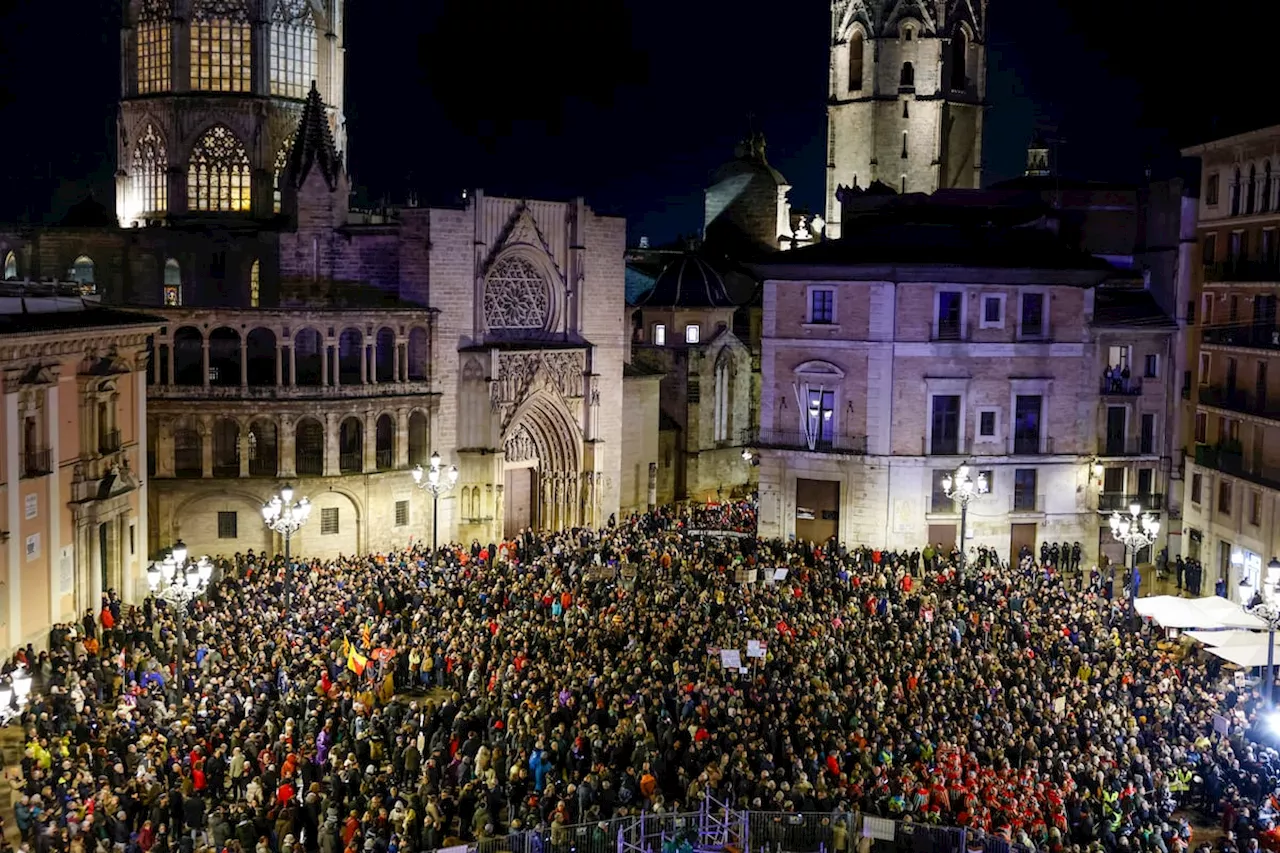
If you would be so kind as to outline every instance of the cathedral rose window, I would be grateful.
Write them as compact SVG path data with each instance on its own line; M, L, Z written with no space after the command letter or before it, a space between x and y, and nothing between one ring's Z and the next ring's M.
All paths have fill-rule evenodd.
M484 300L485 320L490 329L530 330L545 329L550 311L548 288L543 277L531 262L517 256L507 256L495 264L486 281Z

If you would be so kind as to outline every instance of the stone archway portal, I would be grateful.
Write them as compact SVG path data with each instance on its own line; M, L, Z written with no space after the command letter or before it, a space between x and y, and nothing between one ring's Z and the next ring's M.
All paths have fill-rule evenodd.
M524 529L557 530L582 524L583 514L579 480L579 448L566 417L552 405L541 405L546 401L536 401L525 409L509 429L503 443L504 455L503 536L513 537Z

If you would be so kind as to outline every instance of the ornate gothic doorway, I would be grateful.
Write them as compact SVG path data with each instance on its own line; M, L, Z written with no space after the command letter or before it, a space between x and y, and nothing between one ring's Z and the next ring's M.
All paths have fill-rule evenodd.
M537 469L533 467L508 467L505 473L504 494L505 506L504 510L503 537L509 539L514 538L523 530L534 526L534 521L537 515L536 499L538 494L537 481Z
M512 537L522 529L555 530L582 524L583 496L579 473L581 453L579 437L561 406L547 394L537 394L522 406L505 434L503 443L504 457L503 535Z

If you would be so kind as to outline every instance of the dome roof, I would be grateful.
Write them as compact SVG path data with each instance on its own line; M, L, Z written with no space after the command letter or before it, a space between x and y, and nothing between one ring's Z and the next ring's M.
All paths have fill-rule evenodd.
M713 184L743 176L755 177L759 176L769 181L775 186L790 186L785 177L768 163L766 156L766 143L762 134L754 133L735 147L735 157L712 172L711 177Z
M693 254L686 254L668 264L659 275L652 289L637 299L636 304L641 307L702 308L733 308L737 305L729 296L722 277L705 261Z

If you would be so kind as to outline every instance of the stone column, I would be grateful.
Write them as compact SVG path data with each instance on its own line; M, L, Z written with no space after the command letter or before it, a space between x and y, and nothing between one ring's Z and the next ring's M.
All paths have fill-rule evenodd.
M175 348L171 338L170 342L166 347L166 356L168 368L167 384L170 385L176 384L175 369Z
M330 362L332 369L332 385L336 388L341 386L341 373L340 348L335 344L332 348L332 355Z
M23 521L22 490L18 487L20 466L19 452L20 434L19 394L9 390L3 397L3 405L5 433L9 438L4 447L6 475L9 481L6 491L6 520L9 533L6 543L7 580L8 588L7 614L9 631L6 644L11 648L20 644L22 640L21 622L22 612L22 569L25 559L25 537L21 534Z
M362 469L365 474L377 470L376 455L376 421L373 411L366 411L363 416L362 439Z
M335 413L329 412L325 414L325 440L323 474L327 476L336 476L340 471L339 448L339 424L338 417Z
M169 478L174 477L175 463L175 451L172 419L167 417L160 417L157 422L156 459L156 477Z
M209 373L210 363L210 342L207 336L202 337L202 384L205 389L208 389L210 385Z
M201 435L202 477L210 479L213 475L213 442L212 417L203 415L200 420Z
M369 373L369 352L370 346L366 343L362 343L360 351L360 380L361 384L369 384L370 380Z
M247 373L248 369L247 360L247 335L242 335L240 339L240 383L242 394L247 389L248 381Z
M296 477L296 424L292 418L286 416L280 418L277 424L277 450L278 456L277 463L278 473L281 478L291 478Z
M246 421L240 422L240 429L238 441L239 471L239 477L244 478L250 476L249 466L250 456L250 443L249 439L250 433L250 424Z
M289 387L296 387L297 383L296 370L296 347L292 344L288 345L289 363Z
M658 465L656 462L650 462L648 473L648 494L647 499L648 507L651 511L656 507L657 489Z
M396 411L396 431L394 445L393 464L396 469L408 468L408 432L409 410L401 408Z
M321 350L322 362L322 386L327 386L330 384L329 379L329 345L322 342Z
M278 389L283 384L283 369L284 347L283 343L277 342L275 368L275 384Z

